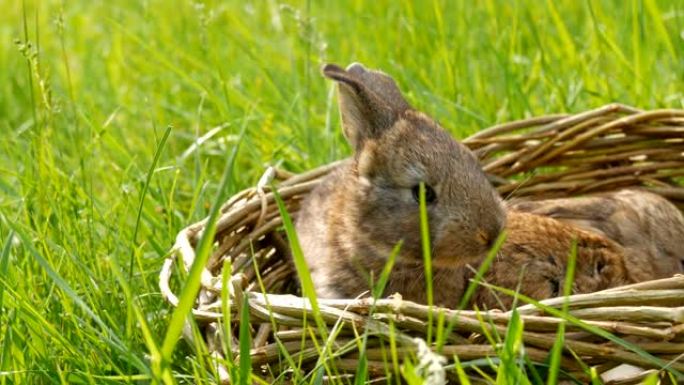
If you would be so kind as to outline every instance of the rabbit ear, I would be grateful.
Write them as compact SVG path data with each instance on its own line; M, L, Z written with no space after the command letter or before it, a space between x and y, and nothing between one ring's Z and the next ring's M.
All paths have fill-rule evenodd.
M355 63L345 69L333 64L328 64L323 67L322 71L325 76L339 82L339 101L344 133L348 141L357 151L361 149L365 140L377 137L385 130L391 127L395 122L400 113L410 108L392 78L381 72L367 70L361 64Z

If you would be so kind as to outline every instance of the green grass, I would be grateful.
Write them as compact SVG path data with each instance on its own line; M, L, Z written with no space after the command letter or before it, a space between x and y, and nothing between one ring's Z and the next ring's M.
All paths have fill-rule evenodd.
M176 340L184 314L172 315L157 289L157 274L179 228L209 215L216 201L256 182L267 164L278 164L297 172L346 156L350 150L342 138L331 84L318 75L320 63L359 61L394 75L414 105L433 115L459 138L492 124L528 116L586 109L617 101L645 108L684 107L684 7L679 1L493 1L471 2L352 1L348 2L211 1L199 2L122 0L113 2L0 0L0 274L0 383L125 383L165 379L182 383L209 383L215 374L205 360L193 354L193 346ZM240 144L232 169L226 169L229 154ZM207 135L201 145L193 146L194 139Z

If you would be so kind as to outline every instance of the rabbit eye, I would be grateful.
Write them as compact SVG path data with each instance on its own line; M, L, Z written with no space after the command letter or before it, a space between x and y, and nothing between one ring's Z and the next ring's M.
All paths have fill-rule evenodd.
M437 198L436 193L432 187L426 184L425 187L425 200L427 204L429 204L433 203L436 199ZM412 194L415 201L418 202L420 201L420 185L416 185L412 187Z

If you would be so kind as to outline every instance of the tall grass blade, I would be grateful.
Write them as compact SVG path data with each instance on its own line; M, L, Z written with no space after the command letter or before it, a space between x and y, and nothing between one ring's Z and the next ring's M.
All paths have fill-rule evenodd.
M561 364L561 360L565 339L565 331L566 323L564 322L559 323L556 335L556 340L550 353L549 364L549 371L547 379L547 384L552 385L557 383ZM561 311L564 317L568 317L569 305L568 298L572 293L572 287L574 280L575 269L577 256L577 240L574 239L571 246L571 250L569 255L566 273L563 289L563 294L565 298Z
M592 385L601 385L604 383L603 382L595 367L591 367L590 369L589 367L589 374L591 382Z
M452 358L454 358L454 368L457 374L457 377L460 384L465 385L470 385L471 383L469 378L466 374L464 369L458 357L456 355Z
M162 151L164 147L172 129L171 125L167 127L156 149L152 163L149 168L140 196L135 225L133 233L131 252L128 273L128 281L132 279L134 260L137 247L137 238L141 220L145 199L157 164L161 156Z
M671 38L664 23L664 14L659 10L657 2L654 0L644 0L644 4L647 11L655 27L655 31L660 40L664 42L671 59L675 60L677 59L677 55Z
M239 342L239 349L240 353L239 358L239 374L238 376L240 385L250 385L251 371L251 354L250 356L251 343L249 306L247 293L243 293L242 307L240 313Z
M206 226L196 248L196 255L179 296L179 302L172 314L161 348L162 367L168 370L167 364L170 362L173 351L182 332L186 317L190 314L200 285L201 274L210 255L216 229L216 221L227 190L228 184L247 125L248 119L245 119L236 143L228 157L217 193L212 205Z
M547 0L547 6L552 19L561 41L563 49L568 57L568 60L573 64L577 55L575 45L564 21L563 20L556 7L553 0Z
M502 349L498 352L501 363L497 375L497 384L508 384L529 383L521 367L519 358L523 344L523 323L517 310L514 307L507 329Z
M293 222L282 200L274 185L273 190L275 198L289 243L295 268L299 279L303 294L310 302L315 321L323 339L327 339L328 335L327 328L323 320L320 315L320 311L312 278L303 254Z
M160 354L159 347L150 326L139 305L135 301L135 297L119 266L113 258L109 260L110 269L117 280L125 296L127 303L127 307L131 309L137 321L145 344L151 357L151 362L155 364L160 363ZM151 369L151 373L156 380L160 380L166 383L173 383L173 379L169 377L167 372L165 377L158 365L153 365Z
M8 274L9 256L10 250L14 236L14 232L10 231L0 254L0 281L10 282L7 278ZM4 310L3 302L4 294L4 284L0 283L0 319L1 321L3 316Z
M484 275L489 269L494 259L497 255L506 238L506 233L504 230L499 236L483 262L478 269L475 276L469 284L460 301L457 309L463 309L467 307L469 303ZM458 321L458 317L452 317L449 321L446 328L444 329L444 333L438 336L437 343L438 352L443 347L452 331Z
M422 247L426 288L427 304L430 308L428 315L428 320L426 342L430 346L432 339L433 317L431 309L433 305L433 295L432 262L432 252L430 242L430 235L426 202L426 187L424 182L420 182L419 187L419 200L420 222L420 227Z
M403 241L401 241L396 245L395 245L386 262L376 283L374 284L372 292L373 298L373 303L370 310L369 309L368 317L372 317L374 313L376 301L382 296L397 257L400 251ZM357 368L354 379L354 383L358 385L366 383L368 379L368 361L366 352L366 348L368 341L368 330L364 330L363 338L359 347L359 356Z
M380 298L383 294L390 276L393 267L402 247L404 241L400 241L394 247L388 258L378 279L374 286L373 291L373 298L376 300Z
M368 379L368 363L367 356L365 350L365 343L360 354L356 372L354 378L354 385L363 385L367 383Z
M13 345L12 340L12 330L15 319L15 312L12 308L5 317L6 322L3 321L4 331L0 327L0 332L3 332L2 339L3 343L0 346L0 372L9 372L10 367L11 351ZM0 384L4 385L9 379L9 383L14 383L9 375L7 376L0 376Z
M658 373L653 373L646 377L642 383L642 385L656 385L660 382L659 379ZM674 381L671 383L675 383Z

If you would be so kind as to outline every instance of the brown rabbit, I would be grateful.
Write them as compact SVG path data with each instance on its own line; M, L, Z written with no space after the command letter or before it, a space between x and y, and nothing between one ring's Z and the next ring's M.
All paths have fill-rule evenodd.
M668 277L674 274L684 272L684 215L670 202L661 196L641 190L623 190L615 192L577 198L555 199L547 200L510 202L509 206L513 209L550 217L605 236L623 246L625 250L625 263L632 276L639 281Z
M483 280L494 285L511 289L519 288L520 293L535 299L543 299L563 295L563 283L566 277L567 265L573 240L577 246L575 270L572 293L586 293L634 282L624 263L622 247L602 236L547 217L509 210L506 228L508 236L489 270L485 273ZM484 287L479 287L471 303L481 308L510 308L513 298Z
M339 102L344 133L355 152L354 156L323 180L302 205L296 224L298 235L319 296L331 298L356 296L369 289L368 273L377 278L394 246L402 240L403 244L387 285L386 293L400 292L407 299L424 302L426 294L419 222L418 188L420 181L425 183L434 269L435 302L453 305L466 284L463 272L466 264L480 262L505 225L505 214L500 197L489 183L477 160L469 150L456 141L431 118L411 108L391 78L383 73L368 70L359 64L353 64L345 70L334 65L325 65L323 74L339 83Z
M380 72L367 70L358 63L345 69L330 64L323 68L324 75L338 82L340 107L344 134L355 151L354 156L325 178L304 201L297 218L296 226L303 252L319 296L330 298L354 297L370 290L369 275L377 279L395 245L402 240L401 250L388 281L385 294L400 292L405 299L426 303L426 291L419 224L418 185L425 182L432 252L434 303L451 307L458 304L471 275L469 265L478 266L506 224L506 212L500 198L488 181L475 156L465 147L457 142L432 119L410 107L391 78ZM520 291L536 298L544 298L558 293L555 288L565 276L564 267L573 235L580 238L576 287L578 292L591 291L623 283L624 273L619 246L602 237L578 230L549 218L511 212L508 240L487 277L494 285L516 288L523 268L527 267ZM475 302L493 307L495 298L482 289Z

